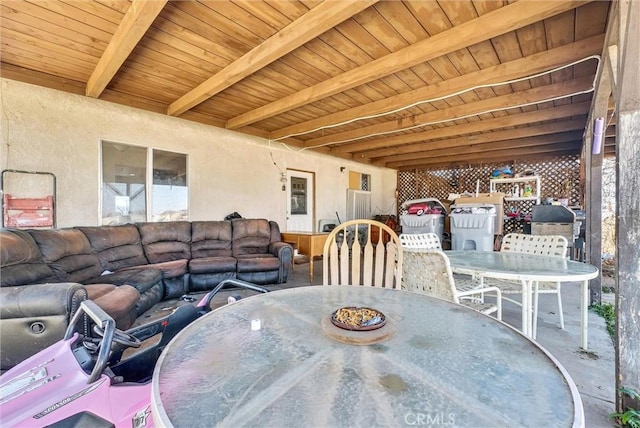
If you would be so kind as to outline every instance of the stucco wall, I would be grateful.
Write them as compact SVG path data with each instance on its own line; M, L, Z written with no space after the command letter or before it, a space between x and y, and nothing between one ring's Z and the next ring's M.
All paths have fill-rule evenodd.
M100 142L106 140L188 154L189 196L190 220L218 220L236 210L244 217L260 217L276 220L285 231L286 219L286 192L281 191L280 170L293 169L314 172L316 176L316 218L335 218L336 210L344 220L349 170L372 175L372 214L395 214L396 171L338 159L308 151L290 150L277 143L270 145L263 139L163 115L6 79L0 79L1 96L0 101L0 168L51 172L57 177L57 226L98 225L100 221ZM19 189L20 196L32 196L28 192L43 193L30 185ZM347 167L344 172L339 171L341 166Z

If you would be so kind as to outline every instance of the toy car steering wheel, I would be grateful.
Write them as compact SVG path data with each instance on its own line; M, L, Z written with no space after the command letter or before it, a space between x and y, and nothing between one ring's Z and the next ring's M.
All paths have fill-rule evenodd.
M141 346L140 340L136 337L128 333L118 329L115 329L113 337L112 342L128 347L137 348ZM105 337L104 336L104 331L101 326L96 324L93 328L94 332L101 338Z

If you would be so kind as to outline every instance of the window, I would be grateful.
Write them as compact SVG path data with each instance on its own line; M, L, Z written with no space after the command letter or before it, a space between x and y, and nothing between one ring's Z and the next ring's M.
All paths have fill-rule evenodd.
M146 221L146 194L145 187L146 165L146 149L144 148L107 142L102 142L102 161L103 165L102 174L103 187L102 194L102 225L122 224L142 221Z
M150 149L141 147L102 141L102 225L113 225L149 221L187 220L188 192L186 170L186 155L153 149L151 157L151 167L147 167ZM147 190L151 188L150 200L147 200ZM149 169L153 172L149 177Z
M353 190L357 190L370 191L371 181L371 176L368 174L359 173L359 172L350 171L349 176L349 189Z
M361 174L361 188L360 190L366 191L370 191L370 175L368 174Z
M291 177L291 214L307 215L307 208L306 204L307 198L307 179L300 177Z
M188 203L188 197L186 177L186 155L157 150L153 150L153 157L152 216L152 222L169 221L188 220L188 215L187 211Z

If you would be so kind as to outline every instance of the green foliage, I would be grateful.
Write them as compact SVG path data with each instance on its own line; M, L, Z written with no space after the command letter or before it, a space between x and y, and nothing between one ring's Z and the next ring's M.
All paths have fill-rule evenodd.
M610 336L613 338L615 337L615 329L616 315L615 306L610 303L598 304L594 304L590 306L593 311L604 318L605 320L607 330Z
M629 408L624 412L622 413L614 413L610 414L610 418L615 418L624 427L636 428L640 428L640 410ZM628 396L636 401L640 401L640 393L639 393L633 389L624 387L619 389L621 393Z

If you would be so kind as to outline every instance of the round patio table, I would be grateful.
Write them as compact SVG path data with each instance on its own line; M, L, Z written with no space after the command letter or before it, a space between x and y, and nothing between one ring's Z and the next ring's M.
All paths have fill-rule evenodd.
M211 426L255 426L274 427L297 426L334 427L425 425L443 425L485 427L550 426L559 427L584 426L583 407L575 385L563 367L549 353L514 329L492 318L456 304L405 291L368 287L336 286L309 286L278 291L251 297L219 308L188 326L166 347L155 369L152 384L152 412L156 425L184 427ZM330 316L335 310L346 306L374 308L384 314L387 323L380 329L360 332L340 329L331 323Z
M581 325L580 346L586 350L588 346L588 316L589 296L588 281L595 278L599 275L599 271L595 266L585 263L569 260L562 258L511 252L477 251L446 251L453 272L477 276L520 281L523 287L522 314L522 332L529 337L533 336L533 320L532 303L533 285L535 281L545 282L581 282Z

